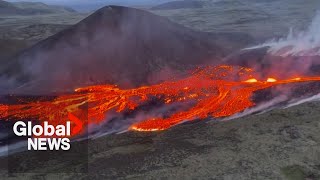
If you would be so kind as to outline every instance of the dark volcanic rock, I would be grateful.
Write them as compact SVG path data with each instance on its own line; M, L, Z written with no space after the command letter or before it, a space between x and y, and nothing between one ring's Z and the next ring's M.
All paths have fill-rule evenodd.
M217 34L197 32L174 23L162 17L137 9L115 6L108 6L99 10L79 23L37 44L12 60L7 66L0 70L0 80L4 81L0 84L0 92L5 93L15 88L15 93L49 93L57 91L68 91L75 87L92 84L107 83L117 83L124 87L143 85L149 83L147 77L164 69L183 70L197 65L209 63L218 63L221 58L232 51L246 46L251 39L243 34L236 35L232 34Z
M167 10L174 9L191 8L202 8L204 6L204 2L200 1L184 0L182 1L173 1L165 3L155 6L150 9L155 10Z

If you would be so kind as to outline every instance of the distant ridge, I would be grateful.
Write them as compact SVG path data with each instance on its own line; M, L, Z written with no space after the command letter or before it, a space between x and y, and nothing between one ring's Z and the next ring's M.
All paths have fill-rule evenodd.
M62 6L49 5L39 2L14 2L12 3L1 0L0 1L0 15L27 15L46 14L65 13L70 13L77 12L71 8Z
M166 10L175 9L192 8L200 8L204 7L205 3L206 2L201 1L191 0L183 0L179 1L172 1L168 2L152 7L151 10Z

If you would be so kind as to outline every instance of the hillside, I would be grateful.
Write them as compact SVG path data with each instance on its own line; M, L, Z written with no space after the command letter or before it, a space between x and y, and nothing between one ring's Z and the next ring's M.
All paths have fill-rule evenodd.
M18 52L18 51L23 49L27 47L28 45L25 41L21 40L14 40L4 39L0 39L0 50L1 48L0 55L0 65L5 62L4 60L8 58Z
M0 1L0 15L28 15L47 14L66 13L73 13L77 11L67 7L59 6L48 5L43 3L37 2L16 2L12 3L1 0Z
M172 1L168 2L152 7L151 10L166 10L175 9L192 8L190 9L196 8L200 8L204 7L205 3L206 2L201 1L187 0L184 0L180 1Z
M164 18L142 10L117 6L108 6L99 10L87 18L75 25L45 40L26 50L16 58L12 60L10 64L2 69L3 74L1 78L6 80L1 84L0 91L22 87L21 92L46 93L60 91L69 91L76 87L93 84L110 83L115 83L124 87L138 86L153 83L157 83L155 79L164 79L159 74L164 70L173 72L184 70L201 64L216 63L224 56L229 53L245 46L253 40L245 34L215 33L205 33L192 30L170 21ZM15 82L9 85L7 82Z

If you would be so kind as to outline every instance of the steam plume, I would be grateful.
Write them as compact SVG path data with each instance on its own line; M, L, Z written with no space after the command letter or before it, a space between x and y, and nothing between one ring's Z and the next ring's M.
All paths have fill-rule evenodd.
M311 24L307 29L306 31L298 32L294 32L293 28L291 28L286 38L274 39L260 45L248 48L246 49L252 49L270 46L269 53L271 54L285 57L288 56L319 56L320 54L320 12L318 11Z

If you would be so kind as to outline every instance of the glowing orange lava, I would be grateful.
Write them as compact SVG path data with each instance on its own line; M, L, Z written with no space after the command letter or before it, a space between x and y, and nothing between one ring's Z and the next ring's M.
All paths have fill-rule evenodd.
M277 80L273 78L269 78L268 77L267 82L276 82Z
M68 114L71 113L82 119L82 128L92 123L99 123L105 120L107 112L114 110L121 112L133 110L139 106L153 98L158 98L165 105L180 102L192 101L193 106L187 110L173 113L168 118L154 117L131 125L130 130L143 131L155 131L164 130L180 123L197 119L203 119L207 117L224 117L233 115L255 105L250 98L255 91L271 87L276 85L312 81L320 81L320 77L301 77L283 80L277 80L273 78L269 78L265 81L261 81L253 78L252 69L240 67L222 66L217 67L209 67L197 70L190 76L180 80L164 82L160 84L140 87L133 89L121 89L115 85L101 85L77 88L74 94L61 95L51 101L28 101L13 105L0 104L0 119L15 119L37 119L41 121L51 121L51 124L61 124L68 119ZM75 135L79 134L84 130L78 129L71 134ZM80 113L85 109L88 110L87 114Z

